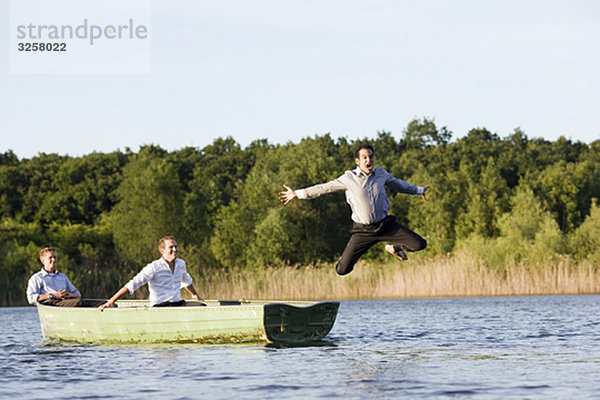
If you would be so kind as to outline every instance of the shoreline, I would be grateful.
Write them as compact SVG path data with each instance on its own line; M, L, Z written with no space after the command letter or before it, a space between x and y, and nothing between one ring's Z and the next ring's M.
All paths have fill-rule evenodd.
M268 268L257 270L243 270L214 274L197 283L197 288L206 298L258 298L266 300L284 299L289 300L323 299L323 300L425 298L554 295L600 294L600 271L590 263L576 263L569 258L561 258L544 265L512 265L498 271L484 266L482 261L463 254L439 256L432 259L416 258L407 262L376 263L365 261L359 262L353 272L343 277L336 274L331 263L321 266Z
M194 284L201 297L208 299L297 300L352 300L450 298L521 296L584 295L600 294L600 268L589 262L576 263L571 257L555 258L541 265L519 264L496 269L485 266L483 261L464 252L429 258L415 256L406 262L393 260L387 262L359 261L353 272L344 276L337 275L334 269L334 263L324 263L318 266L295 266L248 269L202 271L198 267L189 265L188 270L194 278ZM125 298L147 298L147 291L139 290L135 296ZM24 296L22 303L0 305L4 307L15 306L26 306L27 302ZM182 298L186 298L188 292L182 291ZM98 298L103 296L86 296Z

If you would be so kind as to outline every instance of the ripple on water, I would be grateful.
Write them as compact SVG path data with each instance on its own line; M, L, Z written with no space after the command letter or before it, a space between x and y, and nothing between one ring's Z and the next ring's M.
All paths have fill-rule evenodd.
M0 309L0 317L4 323L0 327L0 360L4 366L0 378L0 398L48 398L47 387L53 387L53 396L75 399L100 398L148 399L204 397L214 399L247 398L275 399L340 398L360 399L383 398L442 398L461 397L493 399L593 398L597 392L596 382L600 381L600 348L597 312L600 296L557 296L549 297L343 301L335 326L324 342L301 347L269 345L204 346L200 345L131 346L77 345L42 342L36 310L28 307ZM61 373L51 372L59 365Z

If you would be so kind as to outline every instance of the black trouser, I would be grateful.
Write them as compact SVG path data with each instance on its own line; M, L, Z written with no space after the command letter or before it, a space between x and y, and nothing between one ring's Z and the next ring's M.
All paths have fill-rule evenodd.
M394 216L388 216L382 220L372 224L362 224L354 223L351 236L336 266L336 272L340 275L345 275L351 272L358 259L370 249L374 245L379 242L388 242L401 245L406 249L413 252L424 249L427 245L426 240L406 227L396 222Z
M82 299L80 298L72 298L68 299L50 299L40 302L45 305L46 305L62 307L78 307L82 305Z

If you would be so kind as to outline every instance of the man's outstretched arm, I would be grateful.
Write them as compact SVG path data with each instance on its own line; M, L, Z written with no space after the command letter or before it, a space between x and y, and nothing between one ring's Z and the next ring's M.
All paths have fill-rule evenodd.
M346 186L343 182L343 176L329 182L312 186L302 189L295 190L284 184L286 191L279 192L281 202L286 204L295 198L302 199L313 199L325 194L341 190L346 190Z

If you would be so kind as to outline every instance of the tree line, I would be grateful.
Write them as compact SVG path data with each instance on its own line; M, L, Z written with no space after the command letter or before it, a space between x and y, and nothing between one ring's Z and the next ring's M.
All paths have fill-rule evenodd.
M187 147L170 152L154 145L108 153L93 153L79 157L42 153L29 159L20 159L10 150L0 155L0 305L25 304L25 286L30 275L41 268L37 251L46 245L58 249L58 266L87 297L105 297L116 290L146 263L157 258L156 240L165 235L175 235L193 276L200 277L222 269L318 265L335 261L347 240L351 224L350 210L341 191L310 201L297 201L283 207L276 196L284 183L296 189L332 180L354 166L353 151L359 143L370 142L375 149L375 162L398 177L420 186L431 185L426 203L416 196L390 194L391 214L429 241L424 257L467 250L490 268L501 269L512 263L544 263L558 257L572 257L575 261L600 264L600 212L595 200L600 196L600 140L587 144L562 137L554 141L528 137L519 129L502 138L484 128L471 129L466 136L453 141L451 132L428 119L415 119L408 124L399 139L384 130L372 138L334 139L328 134L305 138L298 143L274 144L258 139L243 149L233 138L219 138L204 148ZM383 252L370 251L366 258L384 261Z

